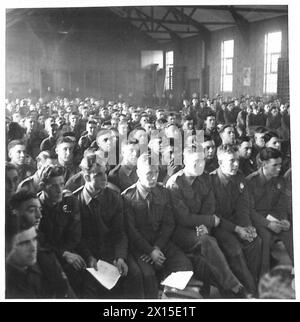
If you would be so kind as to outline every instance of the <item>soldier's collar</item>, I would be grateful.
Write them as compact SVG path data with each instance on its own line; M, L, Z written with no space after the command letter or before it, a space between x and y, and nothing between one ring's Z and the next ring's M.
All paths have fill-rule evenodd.
M50 207L56 207L57 205L61 203L62 202L58 202L54 204L50 202L48 198L47 198L45 193L43 190L39 195L39 197L38 195L40 201L45 204L49 206Z
M266 184L266 183L274 181L274 179L276 178L272 177L269 179L266 177L263 171L263 170L262 166L258 171L259 175L259 177L261 181L262 184Z
M101 195L102 191L97 193L93 196L87 189L88 188L84 187L82 193L83 193L83 197L86 204L88 205L92 200L97 198L97 197Z
M66 169L74 168L74 166L73 162L62 164L58 162L58 164L65 168L65 169L68 168Z
M225 176L220 167L217 170L218 176L222 184L226 185L230 183L231 181L232 183L233 178L232 180L232 176Z
M140 181L138 181L136 186L139 193L144 200L146 200L147 197L150 193L154 195L156 194L155 192L155 188L149 189L149 190L145 188L141 185Z
M195 181L198 177L197 176L195 177L188 176L184 173L184 169L183 168L184 179L186 183L190 186L192 186Z
M87 205L92 201L92 197L87 190L85 186L82 191L83 198L85 202Z
M128 178L136 169L136 167L135 167L131 169L124 164L122 164L120 169Z
M41 271L39 265L36 263L33 265L22 268L17 266L13 263L7 260L6 265L8 265L13 269L20 274L25 274L30 271L36 273L41 274Z

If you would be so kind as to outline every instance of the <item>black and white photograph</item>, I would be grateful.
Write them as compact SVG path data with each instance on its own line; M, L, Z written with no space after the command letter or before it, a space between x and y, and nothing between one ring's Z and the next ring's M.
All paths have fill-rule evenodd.
M5 301L114 301L129 302L148 301L158 303L187 301L198 303L202 301L296 301L297 258L297 212L296 173L297 133L297 76L294 63L297 31L292 28L295 8L290 1L256 4L232 1L186 3L182 2L125 3L75 2L13 1L3 6L3 79L2 98L5 103L2 143L5 167L4 215L0 225L3 232L1 297ZM112 306L103 316L121 317L122 311L115 311ZM164 310L161 316L176 316L178 312ZM131 319L143 316L144 312L133 312ZM196 314L182 307L181 314Z

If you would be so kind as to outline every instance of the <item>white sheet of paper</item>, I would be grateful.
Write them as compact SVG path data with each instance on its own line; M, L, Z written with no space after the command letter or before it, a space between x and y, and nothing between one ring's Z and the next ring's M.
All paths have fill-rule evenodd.
M193 271L181 271L177 272L174 272L169 275L165 280L161 282L161 285L167 286L169 287L176 288L180 290L184 290L189 282L193 275Z
M117 268L111 264L104 261L99 260L97 263L98 272L93 268L87 268L87 269L103 286L109 290L110 290L116 285L118 281L121 276Z
M276 218L270 215L269 214L266 218L267 220L272 221L278 221L276 222L280 221Z

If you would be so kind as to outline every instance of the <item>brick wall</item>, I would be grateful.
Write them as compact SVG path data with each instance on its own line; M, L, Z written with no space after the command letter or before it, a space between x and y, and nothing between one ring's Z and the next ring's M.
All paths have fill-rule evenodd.
M212 32L211 37L211 43L210 47L206 52L207 61L206 61L209 71L209 84L204 84L205 80L203 69L205 66L205 60L203 56L203 42L201 36L194 37L187 39L183 39L179 48L171 44L167 47L175 49L175 67L185 67L184 79L180 83L185 85L186 90L190 88L190 92L198 88L197 92L202 96L207 92L211 96L220 93L221 73L221 42L225 40L234 39L233 83L233 93L223 93L229 96L238 96L242 94L259 95L263 95L264 63L264 36L266 32L282 31L282 57L288 57L288 21L287 17L278 17L280 18L271 19L250 24L249 41L245 42L238 28L228 28L218 31ZM251 84L249 87L243 85L243 67L251 67ZM181 91L182 87L177 89Z
M119 92L126 96L130 91L134 91L137 97L142 97L144 90L144 72L141 68L140 50L160 49L137 31L130 30L119 32L123 27L107 26L102 31L94 32L84 32L67 35L56 36L44 34L38 35L33 31L28 23L20 22L19 24L6 30L6 93L13 92L12 97L22 97L28 95L28 89L31 88L33 93L39 96L41 92L41 83L43 83L42 95L45 93L45 83L41 78L41 69L53 80L52 88L53 94L70 95L75 95L76 88L80 86L80 95L85 96L89 95L102 96L108 99L116 97ZM64 93L59 92L64 88Z
M224 93L226 94L236 96L243 94L258 95L263 95L264 63L264 37L267 32L282 31L282 57L288 57L288 24L287 17L281 17L279 18L253 23L250 26L249 42L245 42L241 34L237 28L231 28L220 31L213 32L211 47L208 53L208 62L210 70L210 81L209 83L210 95L215 95L216 93L220 93L221 69L221 42L225 40L234 39L233 83L233 93ZM243 67L251 67L251 86L243 86Z

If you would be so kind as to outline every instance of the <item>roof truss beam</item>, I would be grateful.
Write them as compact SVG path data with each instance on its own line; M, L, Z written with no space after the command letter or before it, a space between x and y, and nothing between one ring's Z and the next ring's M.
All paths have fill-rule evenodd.
M164 29L169 33L171 38L175 41L179 41L182 39L176 34L177 33L166 26L162 24L164 23L158 22L157 23L160 27ZM136 8L134 8L138 16L148 19L151 19L151 17L147 15L138 9Z
M174 7L171 10L176 13L181 15L185 22L196 28L199 32L199 33L203 35L203 38L205 42L209 44L210 42L210 31L201 23L193 19L187 15L183 12L179 12L181 11Z
M240 14L235 10L234 6L230 6L229 10L239 29L243 37L245 42L248 42L249 38L249 25L250 25L247 19L246 19Z
M258 6L254 8L250 8L246 6L235 6L233 7L237 10L236 11L252 12L271 13L288 13L288 9L274 8L260 8L259 4ZM201 5L199 6L181 6L181 7L189 9L192 8L200 9L215 10L228 11L230 6L219 6L205 5Z
M156 23L163 23L179 25L191 25L191 24L188 20L180 21L171 20L155 19L137 18L130 18L129 17L130 21L145 22L150 22L152 21ZM227 21L204 21L206 22L201 22L202 25L235 25L236 23L235 21L231 22Z

